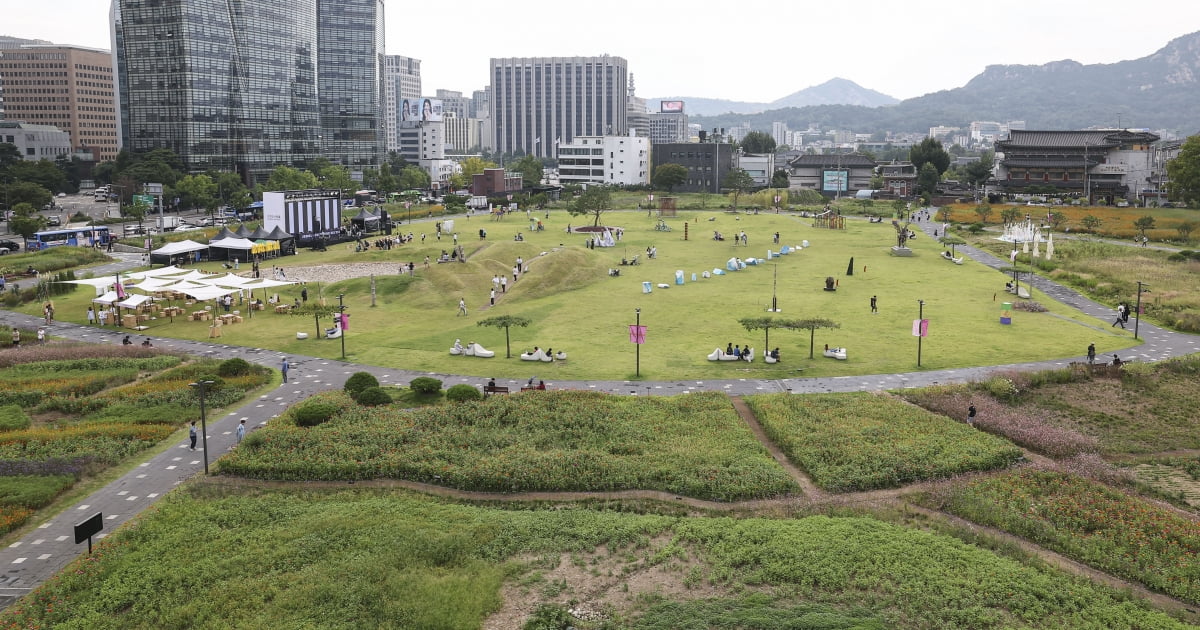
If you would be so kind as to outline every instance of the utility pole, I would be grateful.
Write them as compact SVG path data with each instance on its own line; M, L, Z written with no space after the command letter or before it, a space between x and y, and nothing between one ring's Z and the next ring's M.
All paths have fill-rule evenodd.
M338 310L339 314L338 323L340 330L339 338L341 342L341 357L344 361L346 357L345 352L345 337L347 328L345 318L345 307L343 302L344 294L339 294L338 297L339 303Z
M1144 291L1149 292L1149 287L1142 281L1137 281L1138 289L1136 306L1135 331L1135 340L1137 340L1139 331L1141 307L1141 296Z

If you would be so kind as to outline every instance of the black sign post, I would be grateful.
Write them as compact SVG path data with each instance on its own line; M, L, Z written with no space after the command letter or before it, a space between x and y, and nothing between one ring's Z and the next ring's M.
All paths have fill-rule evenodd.
M92 552L92 536L103 530L103 521L101 512L97 513L74 526L75 544L79 544L86 539L88 544L88 550L89 556Z

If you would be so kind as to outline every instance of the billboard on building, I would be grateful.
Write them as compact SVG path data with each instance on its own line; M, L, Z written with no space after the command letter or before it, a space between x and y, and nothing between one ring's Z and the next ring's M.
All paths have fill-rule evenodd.
M846 170L824 170L822 173L822 190L829 191L847 192L848 174Z
M665 100L660 102L660 113L682 113L684 110L684 101L680 100L675 100L667 101Z
M401 104L401 120L405 122L441 122L443 118L443 101L439 99L421 98L419 99L402 99Z

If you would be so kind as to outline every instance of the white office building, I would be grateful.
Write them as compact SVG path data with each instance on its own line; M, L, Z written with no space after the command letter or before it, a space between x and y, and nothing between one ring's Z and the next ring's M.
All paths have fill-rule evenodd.
M418 99L422 93L421 84L420 60L398 55L387 55L384 59L384 126L386 151L400 151L401 103L406 99Z
M44 125L0 120L0 142L15 145L23 160L30 161L46 160L53 161L60 157L71 157L73 152L70 134L52 125Z
M641 185L649 182L650 143L648 138L640 137L631 134L623 136L579 136L569 143L560 143L557 148L558 169L560 184L605 184L618 186Z

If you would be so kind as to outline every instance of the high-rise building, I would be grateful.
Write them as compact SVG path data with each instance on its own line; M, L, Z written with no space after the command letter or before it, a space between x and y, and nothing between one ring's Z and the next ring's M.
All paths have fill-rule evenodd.
M0 51L19 48L23 45L32 44L52 44L52 42L42 40L26 39L0 35ZM4 105L3 76L0 74L0 120L4 120Z
M790 145L791 136L790 131L786 122L776 121L772 123L772 128L771 135L777 146Z
M385 138L382 120L384 87L384 0L317 0L318 40L318 92L321 123L321 147L323 155L334 163L352 167L377 167L382 161Z
M490 89L486 89L473 91L470 105L469 118L487 118L490 99Z
M406 99L417 99L422 94L421 85L420 60L398 55L386 55L384 61L384 72L385 80L383 113L385 134L385 147L388 152L399 151L399 133L401 118L400 104Z
M604 55L596 57L491 58L490 63L490 95L489 112L496 151L510 154L518 151L543 157L553 156L555 142L569 143L577 136L625 135L628 129L626 88L628 79L627 61L620 57Z
M464 119L468 117L471 109L470 97L463 97L462 92L442 89L436 89L436 98L442 101L443 105L443 113L452 113L459 118Z
M634 135L644 138L649 138L649 112L645 98L637 97L635 91L634 76L630 72L627 96L628 100L627 107L627 122L629 131Z
M677 143L684 143L690 141L691 132L683 101L662 101L659 106L660 111L648 113L648 119L649 137L652 144Z
M113 38L123 146L136 152L168 147L179 155L187 171L221 170L238 172L250 184L264 181L277 164L301 166L324 152L331 160L353 166L378 163L382 131L382 0L242 0L234 11L226 0L190 0L186 3L163 3L140 0L113 0Z
M112 56L109 51L49 44L23 44L18 47L0 49L0 81L4 82L5 119L55 127L69 134L71 140L69 153L89 154L94 161L114 159L118 150L116 109L113 90Z

